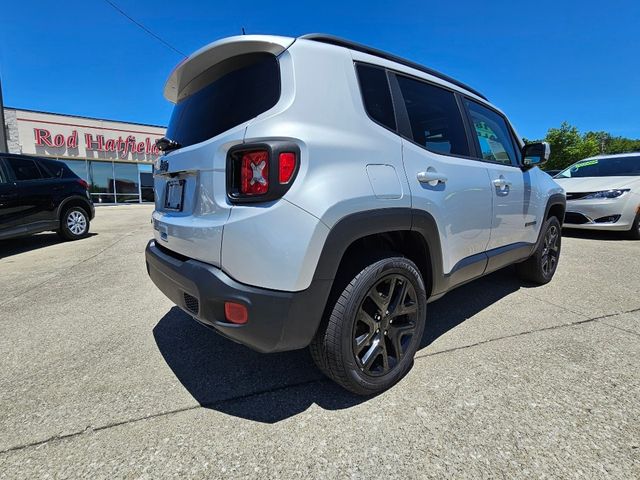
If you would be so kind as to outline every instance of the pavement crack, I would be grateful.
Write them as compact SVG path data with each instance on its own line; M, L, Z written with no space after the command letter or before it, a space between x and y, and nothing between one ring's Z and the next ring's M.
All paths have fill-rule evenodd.
M640 337L640 333L630 330L620 327L616 325L613 325L607 322L601 320L599 323L606 325L610 327L627 333L636 336Z
M490 343L501 340L524 336L529 334L553 330L599 321L599 323L605 323L609 326L612 326L607 323L602 321L604 319L631 313L640 312L640 308L636 308L631 310L584 319L543 328L524 331L519 333L497 337L458 347L451 348L431 353L427 353L422 355L416 355L415 359L425 358L441 354L453 352L470 348Z
M521 291L522 294L530 298L534 299L563 310L572 313L581 317L587 318L587 315L573 310L563 305L559 305L553 302L552 302L545 298L540 298L525 291Z
M261 390L214 401L151 414L95 427L88 426L84 429L66 434L52 436L46 439L10 447L0 451L0 455L33 447L38 447L53 442L90 434L120 426L132 424L151 419L164 417L184 412L202 409L214 409L227 403L241 401L266 394L279 392L312 384L329 381L324 378L315 378L296 383L281 385ZM415 356L416 360L433 356L467 349L501 340L524 336L535 333L554 330L598 321L614 328L627 331L618 327L614 327L602 320L626 314L640 312L640 307L631 310L584 319L559 325L526 331L515 334L507 335L486 340L467 345ZM635 332L627 332L637 335Z
M95 427L88 426L82 430L79 430L65 434L58 434L42 440L27 443L10 447L0 451L0 454L4 454L22 450L33 447L39 447L46 444L57 441L77 437L86 434L94 433L120 426L132 424L147 420L200 409L213 409L230 402L240 401L254 397L286 390L329 380L322 378L312 379L292 384L281 385L266 389L237 396L204 403L151 414L143 416L106 424Z

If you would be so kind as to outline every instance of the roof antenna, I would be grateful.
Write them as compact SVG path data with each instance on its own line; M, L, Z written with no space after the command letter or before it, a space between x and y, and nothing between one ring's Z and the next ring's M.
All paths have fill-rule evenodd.
M242 33L242 35L246 35L245 28L243 27L241 27Z

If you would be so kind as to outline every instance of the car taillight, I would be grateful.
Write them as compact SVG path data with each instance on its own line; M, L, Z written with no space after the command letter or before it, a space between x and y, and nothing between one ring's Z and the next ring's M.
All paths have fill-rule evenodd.
M261 195L267 193L269 186L269 152L265 150L246 152L242 154L241 163L240 188L240 194L245 195Z
M77 181L76 182L82 186L85 190L88 190L89 186L87 182L84 180L79 178L75 180Z
M284 152L279 154L279 184L287 184L291 179L295 170L296 166L296 157L295 153L289 152Z
M258 144L244 144L236 146L229 151L227 162L227 193L230 200L234 203L251 203L275 200L283 196L292 184L299 168L300 150L298 146L292 142L276 140Z

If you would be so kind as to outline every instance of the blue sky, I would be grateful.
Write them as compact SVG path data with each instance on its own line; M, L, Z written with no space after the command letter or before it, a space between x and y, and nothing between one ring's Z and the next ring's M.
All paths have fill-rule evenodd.
M268 33L294 36L311 32L330 33L386 50L445 72L478 89L509 115L522 136L538 139L565 120L583 130L605 130L617 135L640 138L640 2L630 0L609 2L581 1L412 1L377 2L371 1L276 2L247 0L241 2L114 0L121 8L183 52L190 53L213 40L240 33L242 26L249 33ZM161 97L165 78L181 57L125 19L102 0L54 2L25 0L4 2L0 32L0 72L6 106L166 125L172 106Z

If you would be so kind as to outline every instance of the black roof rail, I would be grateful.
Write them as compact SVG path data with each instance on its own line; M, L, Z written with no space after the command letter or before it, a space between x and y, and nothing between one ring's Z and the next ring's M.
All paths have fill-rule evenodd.
M446 81L470 92L485 100L489 101L483 94L463 83L445 74L398 56L370 47L335 36L326 34L313 33L300 36L298 38L310 40L343 47L382 58L423 72Z

